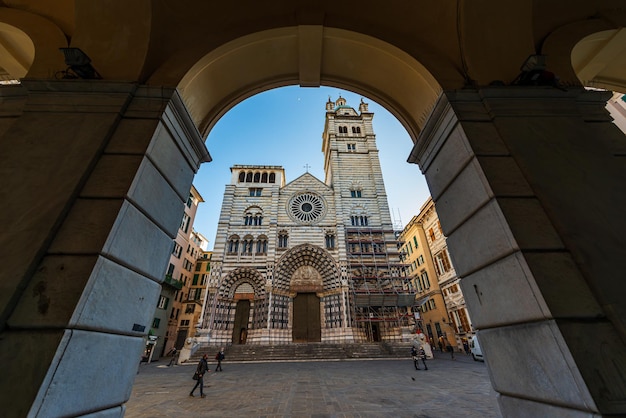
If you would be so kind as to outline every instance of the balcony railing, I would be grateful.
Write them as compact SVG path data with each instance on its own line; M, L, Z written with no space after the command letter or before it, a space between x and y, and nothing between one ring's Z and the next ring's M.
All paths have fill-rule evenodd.
M182 290L183 285L182 281L177 280L175 279L170 275L166 275L163 283L169 285L174 288L178 290Z

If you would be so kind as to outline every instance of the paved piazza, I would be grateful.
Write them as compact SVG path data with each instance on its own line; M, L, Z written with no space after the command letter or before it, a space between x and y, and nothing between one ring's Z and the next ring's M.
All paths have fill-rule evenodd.
M438 358L428 362L429 371L415 370L410 359L306 362L223 363L223 372L212 372L205 380L205 398L200 398L197 389L195 398L188 395L195 382L191 379L196 365L166 366L166 359L147 365L141 364L125 414L129 418L184 417L412 417L424 418L447 417L500 417L495 394L489 383L488 373L484 363L472 361L471 357L458 354L456 362L437 352Z

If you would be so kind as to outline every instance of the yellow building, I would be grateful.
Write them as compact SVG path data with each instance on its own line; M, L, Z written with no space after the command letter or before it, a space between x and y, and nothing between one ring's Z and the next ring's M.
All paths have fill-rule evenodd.
M430 197L421 208L419 214L413 217L401 233L402 249L407 265L407 273L412 278L411 282L416 292L416 308L414 313L416 317L416 328L422 330L429 338L433 347L438 347L438 340L442 335L459 350L462 350L464 340L468 338L473 332L465 306L465 302L458 283L459 279L450 260L446 243L432 199Z
M400 240L403 244L402 251L407 268L407 273L411 278L411 283L416 293L416 305L414 309L414 314L416 318L416 333L419 329L428 337L433 348L437 347L437 339L443 335L454 335L454 329L450 326L443 296L438 283L433 260L427 241L423 223L423 210L418 216L414 216L401 233Z
M203 306L206 302L207 292L207 285L211 267L211 261L212 251L205 251L207 241L202 235L194 231L192 238L192 242L200 248L195 263L193 276L189 286L186 298L183 301L184 309L181 314L179 330L186 329L188 338L197 336L197 331L201 324L202 318Z

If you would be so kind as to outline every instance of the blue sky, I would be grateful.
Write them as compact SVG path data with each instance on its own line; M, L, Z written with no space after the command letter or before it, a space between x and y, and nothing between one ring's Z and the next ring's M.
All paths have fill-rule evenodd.
M194 185L206 201L199 206L193 228L209 240L208 250L213 248L225 185L230 182L230 167L236 164L278 165L284 167L287 183L306 172L305 164L309 166L309 172L324 182L323 159L321 145L325 114L325 104L329 97L334 101L341 95L351 107L357 109L362 97L369 105L369 110L374 113L373 125L392 219L406 225L419 210L430 194L418 166L405 162L413 146L410 137L398 120L386 110L371 99L342 89L324 87L318 88L303 88L292 86L267 91L256 95L238 104L220 119L209 134L206 145L214 161L202 165L194 180Z

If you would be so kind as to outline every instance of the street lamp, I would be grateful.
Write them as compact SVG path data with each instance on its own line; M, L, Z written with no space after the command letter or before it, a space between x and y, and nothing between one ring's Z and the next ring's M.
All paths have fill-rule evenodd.
M90 58L79 48L59 48L63 53L65 57L65 63L69 67L64 71L62 71L62 78L69 79L81 78L82 79L102 79L100 75L91 64Z

